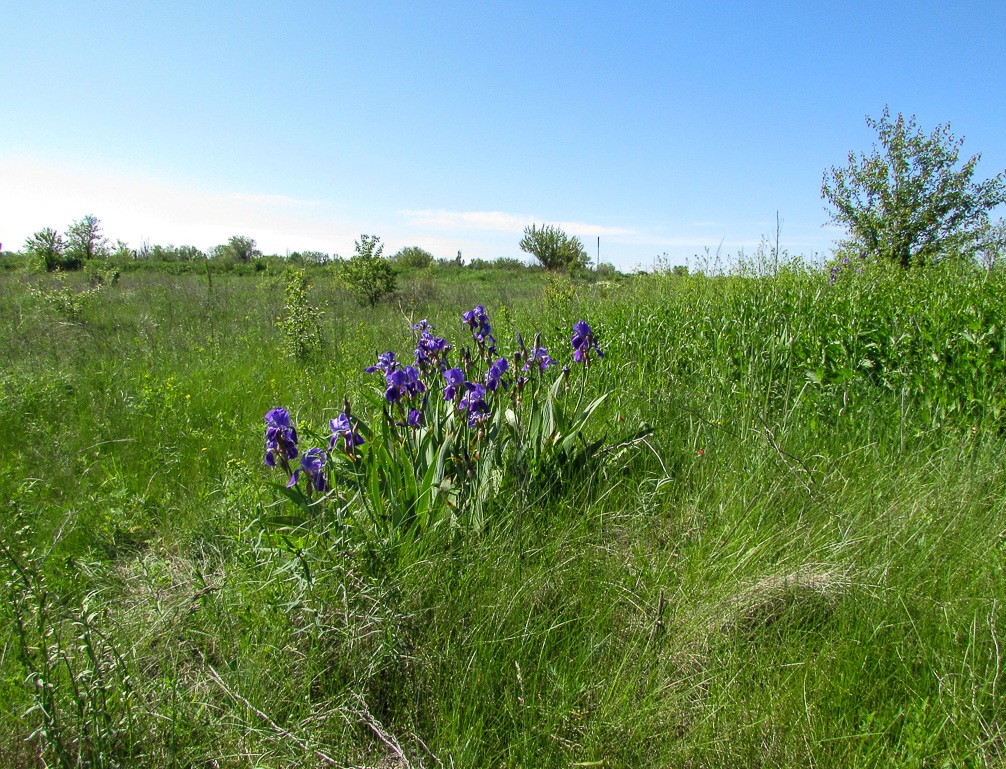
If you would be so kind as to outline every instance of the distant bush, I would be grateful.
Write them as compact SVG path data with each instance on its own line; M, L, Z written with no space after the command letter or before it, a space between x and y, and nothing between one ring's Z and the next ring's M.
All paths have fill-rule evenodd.
M432 265L434 261L434 256L429 252L417 246L409 246L401 249L390 259L396 266L413 269L426 269Z
M310 304L307 297L308 281L303 270L291 267L285 290L285 298L284 317L278 322L285 338L285 351L288 356L300 361L308 360L318 354L322 347L321 330L322 310Z
M581 241L575 237L570 238L562 229L549 225L544 225L540 228L532 225L524 229L524 236L519 244L521 250L534 256L546 270L559 271L585 267L588 263L589 259Z
M104 260L91 260L84 265L84 273L88 280L89 285L93 288L98 288L104 286L113 286L117 284L120 277L120 271L114 267L110 267L108 262Z
M602 280L608 280L619 277L621 274L613 264L606 262L599 262L594 272L593 276L597 279Z
M103 237L100 222L95 216L88 214L80 220L73 223L67 230L66 237L65 260L73 263L78 267L95 258L105 257L109 255L108 241Z
M356 254L341 267L340 276L348 287L370 306L374 306L380 299L394 291L396 287L396 272L389 260L383 257L383 248L378 237L364 234L355 244Z
M36 232L27 239L25 245L25 250L30 256L30 264L34 270L50 272L67 268L64 256L65 244L59 232L48 227Z
M522 260L514 257L499 257L493 261L493 266L495 269L506 270L518 270L525 269L529 266Z
M243 236L232 236L227 244L215 246L210 252L210 257L224 260L247 264L262 256L262 252L257 247L256 240Z
M286 259L289 263L309 265L322 265L330 262L333 258L328 253L317 251L309 251L298 252L296 251L290 253Z
M206 255L200 250L194 246L188 245L184 245L176 247L170 244L166 246L156 245L150 248L147 254L147 258L154 261L175 262L187 262L196 260L205 259Z

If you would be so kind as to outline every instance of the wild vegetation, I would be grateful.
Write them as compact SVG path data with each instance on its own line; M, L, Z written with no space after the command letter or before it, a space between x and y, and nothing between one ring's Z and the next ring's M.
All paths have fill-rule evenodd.
M156 261L92 256L80 271L23 269L31 257L0 257L0 393L0 563L5 571L0 654L0 766L428 766L988 766L1002 763L1006 561L1006 272L996 252L950 253L902 267L899 259L839 252L833 263L812 265L765 248L725 269L665 270L639 275L428 259L416 250L385 261L376 237L358 242L358 265L392 265L395 284L371 301L324 255Z
M323 269L312 277L307 304L320 310L318 353L302 359L289 351L287 277L125 273L69 315L37 297L50 279L8 272L0 285L6 357L2 386L5 603L1 741L4 765L156 765L440 765L851 765L985 765L1002 755L1001 678L1004 459L1004 274L964 265L916 272L871 265L835 279L794 262L769 275L649 275L608 284L555 280L531 271L502 282L483 270L412 276L393 301L364 307ZM402 315L443 328L459 346L470 330L460 315L482 303L503 356L519 349L518 330L540 329L539 345L563 365L575 366L570 327L586 317L603 352L581 384L585 403L602 398L576 446L599 445L589 472L566 471L560 483L502 483L483 499L477 520L459 497L432 510L421 535L376 537L370 523L347 527L353 516L303 506L282 491L288 478L265 466L265 413L282 405L305 442L324 448L348 398L354 419L392 426L384 417L385 380L361 370L390 348L404 357L417 343ZM387 488L369 501L391 504Z

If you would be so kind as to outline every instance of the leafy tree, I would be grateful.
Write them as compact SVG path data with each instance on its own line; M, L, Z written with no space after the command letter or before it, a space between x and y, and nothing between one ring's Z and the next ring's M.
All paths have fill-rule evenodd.
M231 236L227 244L214 247L211 251L211 255L216 258L243 263L249 263L253 260L262 256L261 251L257 249L256 241L248 236Z
M25 244L25 250L32 258L40 269L51 272L64 267L64 258L65 244L60 233L50 228L45 228L28 237Z
M832 220L846 228L848 234L841 246L865 258L888 260L903 266L930 264L949 253L974 253L981 233L987 230L989 211L1006 200L1005 172L980 183L972 181L980 155L975 155L959 166L959 154L963 141L951 134L949 124L938 126L928 137L919 129L913 116L906 120L900 113L893 121L886 106L880 119L866 118L867 125L877 131L880 144L869 155L850 152L846 168L834 167L824 173L821 196L833 207Z
M107 243L102 234L100 222L94 215L88 214L80 220L73 223L67 231L65 258L68 267L79 267L93 258L106 255L107 249Z
M371 306L375 305L380 299L394 291L396 287L396 273L392 264L383 257L384 246L380 244L380 237L361 234L361 240L355 243L355 254L341 268L341 277L348 286Z
M414 269L426 269L433 263L434 257L431 253L417 246L410 246L400 249L392 258L392 262L397 265L402 267Z
M562 229L549 225L544 225L540 228L532 225L524 229L524 236L519 244L520 249L534 256L546 270L555 271L584 267L590 262L582 243L577 237L570 238Z

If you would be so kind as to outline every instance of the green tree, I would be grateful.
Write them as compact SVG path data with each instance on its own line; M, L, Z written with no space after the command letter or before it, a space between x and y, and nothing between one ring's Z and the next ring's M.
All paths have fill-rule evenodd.
M867 124L877 132L880 146L875 145L870 155L849 153L847 166L832 168L823 175L822 196L831 206L832 221L846 228L847 236L840 246L863 257L894 262L903 266L930 264L951 253L974 254L981 234L987 230L989 211L1006 200L1005 172L980 183L972 181L980 155L975 155L961 165L958 157L963 141L951 134L949 123L938 127L928 136L917 126L914 116L908 119L900 114L892 120L886 106L880 119L866 118Z
M41 270L50 272L63 268L65 244L60 233L52 228L45 228L28 237L25 243L25 251L30 254L36 266Z
M361 235L361 240L355 243L355 255L342 265L341 275L344 282L367 303L371 306L375 305L380 299L394 291L396 287L396 273L392 264L383 257L383 247L378 236Z
M417 246L410 246L400 249L392 258L392 262L396 265L407 268L416 269L426 269L433 263L434 257L431 253Z
M78 221L72 223L67 232L65 256L65 262L69 268L79 267L93 258L107 255L107 242L103 236L100 222L94 215L88 214Z
M546 270L561 271L585 266L590 262L582 243L577 237L570 238L562 229L549 225L543 225L539 228L532 225L524 229L524 235L519 244L520 249L534 256Z
M242 263L250 263L253 259L261 257L262 253L257 247L256 241L250 237L234 235L230 238L227 244L216 246L211 251L211 255L216 258Z

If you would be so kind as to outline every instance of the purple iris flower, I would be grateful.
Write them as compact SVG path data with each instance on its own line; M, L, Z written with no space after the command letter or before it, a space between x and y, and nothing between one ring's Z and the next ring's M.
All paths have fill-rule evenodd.
M274 408L265 414L266 430L266 452L265 463L271 467L275 467L277 455L282 463L298 456L296 429L291 425L289 412L283 408Z
M435 336L429 331L424 331L418 341L415 353L415 365L427 370L435 367L441 370L446 364L447 353L453 348L445 339Z
M423 416L422 412L416 409L410 409L407 419L407 426L414 428L421 426Z
M400 369L391 371L386 374L387 388L385 394L386 400L390 403L394 403L398 401L401 396L407 381L407 375L403 370Z
M599 358L603 357L603 353L600 349L597 342L592 333L591 327L585 321L581 320L574 324L572 338L571 342L574 349L574 359L578 362L589 362L590 353L593 350Z
M831 268L829 278L829 283L834 284L837 280L838 275L842 272L842 268L839 264Z
M495 340L492 334L491 326L486 312L484 306L478 305L474 309L462 314L463 323L471 330L473 337L478 344L480 348L487 348L490 354L495 353Z
M426 387L420 378L420 373L418 369L412 366L405 366L406 380L406 389L409 395L413 397L426 391Z
M459 368L453 368L445 370L443 374L446 384L444 390L444 400L453 400L459 388L464 382L464 372Z
M426 387L420 378L419 372L414 366L407 366L403 369L397 369L388 373L386 379L388 386L385 396L389 403L394 403L404 396L413 397L420 393L425 392Z
M534 347L523 367L523 371L529 371L533 367L537 368L540 372L544 372L550 367L558 364L548 355L546 347Z
M327 490L328 486L323 470L326 460L324 451L319 448L311 448L306 451L301 458L300 467L294 471L288 484L288 488L293 486L297 483L302 472L309 478L316 491L323 492Z
M501 358L494 362L490 367L486 373L486 386L489 390L495 392L501 384L505 388L509 385L502 378L508 369L509 363L506 358Z
M453 348L444 338L436 337L433 333L436 328L425 319L413 325L411 329L420 331L415 352L415 365L427 371L434 367L442 371L446 366L446 355Z
M330 451L334 450L337 441L340 437L344 439L347 452L351 450L353 446L361 445L365 442L364 438L357 433L352 424L348 415L342 412L337 418L330 420L330 425L332 432L330 439L329 448Z
M486 388L482 385L477 383L465 382L465 386L467 391L460 401L458 406L459 410L468 412L469 418L468 426L473 426L488 419L490 411L488 404L485 402Z
M387 374L396 369L399 365L395 358L393 351L389 351L379 354L378 361L375 365L365 368L365 373L373 373L380 370Z

